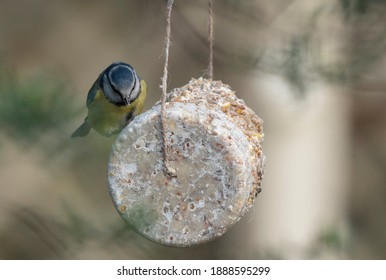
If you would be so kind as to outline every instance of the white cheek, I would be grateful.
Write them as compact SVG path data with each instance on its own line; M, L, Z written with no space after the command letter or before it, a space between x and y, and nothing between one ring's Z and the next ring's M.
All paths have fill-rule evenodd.
M135 100L138 96L140 91L140 82L137 76L135 74L135 77L136 81L135 86L131 93L130 100L131 101Z

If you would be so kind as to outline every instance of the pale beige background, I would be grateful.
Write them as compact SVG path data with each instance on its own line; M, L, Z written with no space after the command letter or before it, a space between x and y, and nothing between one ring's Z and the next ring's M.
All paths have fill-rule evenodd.
M149 98L145 108L151 107L160 97L160 78L162 74L165 13L165 1L137 0L126 1L0 0L0 56L3 75L1 91L7 92L7 80L12 78L20 87L42 76L42 85L58 82L72 101L73 114L31 140L28 136L15 134L12 121L1 121L0 145L0 259L150 259L158 258L241 259L284 258L373 259L386 258L386 226L384 220L386 208L386 144L385 41L386 37L385 20L386 3L382 1L284 0L272 1L254 0L215 0L215 31L216 37L214 71L215 77L230 85L265 122L265 150L267 161L263 190L252 210L223 237L206 245L185 249L167 248L145 240L125 226L112 205L106 186L106 165L111 141L93 133L84 139L70 140L69 136L86 115L84 104L88 89L102 69L112 62L122 60L132 64L147 82ZM207 25L207 1L175 0L169 70L170 76L169 89L183 85L192 77L200 77L205 73L208 57L206 38ZM14 110L24 110L22 104Z

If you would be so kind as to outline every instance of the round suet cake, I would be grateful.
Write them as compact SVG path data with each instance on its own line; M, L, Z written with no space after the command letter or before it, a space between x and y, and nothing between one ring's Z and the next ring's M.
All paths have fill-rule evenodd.
M252 205L261 188L265 158L262 150L263 132L262 121L230 88L219 81L211 81L201 78L191 80L187 85L173 90L167 95L166 112L166 141L170 167L176 170L176 177L165 176L164 169L163 146L160 103L155 104L151 109L135 118L119 135L114 143L108 165L108 178L110 194L121 217L139 233L149 239L162 244L173 246L190 246L200 244L220 236L239 220Z

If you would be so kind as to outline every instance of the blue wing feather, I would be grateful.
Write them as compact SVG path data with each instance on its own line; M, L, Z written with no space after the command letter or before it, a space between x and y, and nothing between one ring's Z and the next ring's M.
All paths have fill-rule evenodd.
M98 77L98 78L94 83L90 90L89 91L87 97L87 99L86 104L88 108L93 101L94 101L98 91L99 88L100 90L100 77Z

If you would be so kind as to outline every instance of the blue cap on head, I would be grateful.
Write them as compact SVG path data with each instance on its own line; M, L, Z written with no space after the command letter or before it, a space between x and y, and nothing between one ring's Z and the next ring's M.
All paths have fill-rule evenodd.
M122 64L122 65L119 64L109 70L108 75L108 77L113 89L119 92L123 92L125 90L130 90L133 88L133 84L135 83L134 73L134 69L133 69L127 65Z
M108 100L118 106L129 105L132 101L136 99L139 93L140 89L140 85L139 78L136 73L132 66L125 63L120 62L112 64L107 68L103 71L101 79L101 86Z

